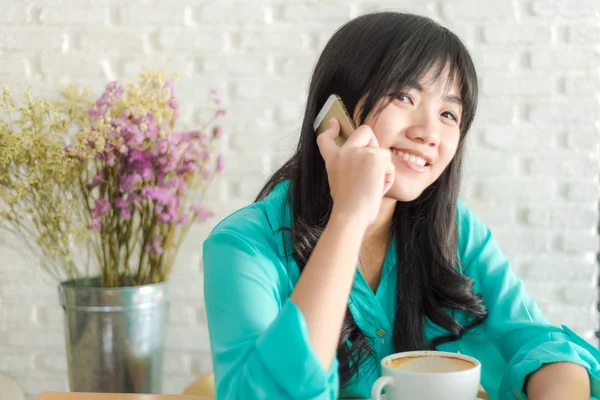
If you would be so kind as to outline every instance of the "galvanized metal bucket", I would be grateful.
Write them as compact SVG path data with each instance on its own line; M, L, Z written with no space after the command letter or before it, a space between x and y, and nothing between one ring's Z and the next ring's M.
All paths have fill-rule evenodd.
M76 392L149 393L161 393L165 329L168 306L166 295L166 283L139 286L112 288L100 288L96 278L77 282L64 282L59 287L59 294L65 317L65 327L70 390Z

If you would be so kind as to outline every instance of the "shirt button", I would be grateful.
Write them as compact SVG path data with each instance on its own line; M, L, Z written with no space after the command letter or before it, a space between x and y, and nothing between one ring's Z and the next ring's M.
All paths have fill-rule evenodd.
M383 339L386 334L386 333L382 328L378 328L375 333L380 338L382 343L384 343L384 339Z

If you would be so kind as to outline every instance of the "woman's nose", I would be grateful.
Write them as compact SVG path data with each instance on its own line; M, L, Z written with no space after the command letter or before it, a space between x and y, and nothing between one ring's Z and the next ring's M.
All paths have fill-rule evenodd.
M428 147L436 147L439 145L440 139L439 135L430 120L429 117L423 116L422 118L416 119L412 122L410 126L406 130L406 134L409 139L419 142L423 144Z

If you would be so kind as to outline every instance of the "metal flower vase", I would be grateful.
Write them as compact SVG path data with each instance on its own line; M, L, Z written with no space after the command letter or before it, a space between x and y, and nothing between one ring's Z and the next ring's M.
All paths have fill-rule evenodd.
M162 384L162 371L165 330L168 307L166 296L166 283L138 286L111 288L100 288L98 279L87 279L82 281L62 283L59 288L60 301L64 310L66 341L70 389L75 392L150 393L160 393Z

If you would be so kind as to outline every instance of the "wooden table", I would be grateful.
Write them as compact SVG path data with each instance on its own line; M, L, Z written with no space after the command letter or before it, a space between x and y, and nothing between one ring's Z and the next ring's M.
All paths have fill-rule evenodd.
M145 394L126 394L104 393L61 392L44 392L34 400L214 400L214 397L181 395L167 395Z
M124 394L102 393L86 393L70 392L66 393L62 392L45 392L34 400L214 400L214 397L200 396L178 395L163 395L141 394ZM489 399L488 396L480 392L478 395L481 399Z

